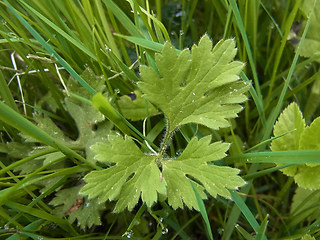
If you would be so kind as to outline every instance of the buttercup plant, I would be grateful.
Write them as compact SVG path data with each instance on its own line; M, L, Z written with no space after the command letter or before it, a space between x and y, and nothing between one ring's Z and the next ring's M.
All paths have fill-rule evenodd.
M141 81L137 85L143 93L145 98L157 107L164 115L166 119L166 130L158 153L153 155L143 153L137 146L131 138L117 135L110 135L107 143L99 142L93 146L97 161L114 164L110 167L103 170L93 171L84 178L87 184L81 190L82 194L88 195L89 199L98 198L100 203L109 200L117 201L114 211L119 212L127 208L131 210L138 202L140 198L149 208L160 199L167 199L170 206L174 208L183 208L184 204L189 208L199 209L190 181L194 184L202 198L206 198L206 192L213 197L220 195L226 198L231 198L228 189L235 189L246 183L238 176L239 170L231 167L214 165L214 161L219 160L225 157L230 144L219 142L211 143L211 137L207 136L200 139L193 137L179 157L175 158L168 158L165 153L170 140L176 130L185 124L193 123L203 125L214 130L230 126L227 119L236 117L238 112L243 108L238 104L246 100L244 93L248 90L248 84L244 83L238 76L243 67L243 63L233 60L236 53L235 42L231 39L218 42L212 49L212 42L207 35L203 35L198 45L194 45L191 50L186 49L178 53L176 49L168 42L164 46L162 51L154 57L157 69L147 66L140 66Z

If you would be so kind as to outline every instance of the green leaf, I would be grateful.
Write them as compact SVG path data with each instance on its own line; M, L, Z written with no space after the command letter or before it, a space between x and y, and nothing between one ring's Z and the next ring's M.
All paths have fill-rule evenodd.
M275 137L283 134L287 134L272 141L271 146L271 151L276 151L299 150L299 143L301 135L304 130L305 126L305 122L302 115L301 111L296 103L291 103L280 115L274 127L273 133ZM289 176L294 176L297 171L297 165L281 169L283 173ZM293 130L296 131L289 132Z
M208 163L223 158L230 144L218 142L210 144L210 136L198 140L194 137L184 151L177 159L165 159L155 155L144 155L132 140L128 137L124 139L120 136L110 135L109 140L110 144L98 143L92 147L96 154L96 159L103 163L116 164L104 170L90 172L84 179L87 183L81 191L83 194L88 195L90 199L97 198L99 202L103 202L107 200L118 200L114 211L119 212L123 210L127 207L130 211L138 203L140 196L149 208L158 200L158 194L167 196L169 204L175 209L183 206L184 203L190 208L198 209L198 205L192 188L189 181L193 182L202 198L205 199L204 187L213 198L219 195L230 199L230 192L226 189L235 189L245 183L241 177L237 176L240 170L227 167L220 167ZM161 172L158 165L162 165L162 172Z
M235 42L231 39L218 42L216 46L212 49L212 43L208 36L204 35L201 39L198 45L194 45L191 50L186 49L178 54L175 48L168 41L164 46L162 52L156 55L155 60L158 70L145 66L140 66L140 71L142 80L138 85L144 94L145 98L162 110L168 119L169 123L168 131L172 132L181 125L193 122L201 124L213 129L230 126L226 118L235 118L238 112L243 108L238 104L246 100L244 93L248 90L247 84L239 80L239 74L245 64L233 60L236 54Z
M313 149L320 149L320 117L318 117L312 122L310 126L306 127L302 134L301 135L299 146L300 149L304 149L308 150Z
M217 166L209 163L218 160L226 156L225 152L229 149L229 144L225 143L217 142L210 144L211 137L208 136L198 140L194 137L189 143L181 155L176 159L164 160L162 161L163 171L163 177L167 184L167 190L168 202L174 209L183 207L183 203L187 205L190 208L199 209L193 190L190 184L190 180L196 186L198 186L197 190L202 198L206 198L203 187L212 196L216 198L217 194L226 198L231 198L228 189L235 189L240 186L244 185L245 182L238 176L239 170L234 168ZM200 183L201 189L198 183Z
M118 99L118 104L122 113L124 117L133 121L143 120L145 118L149 116L151 116L157 113L158 112L156 108L150 103L145 100L140 91L134 91L134 99L127 95L121 96L119 100Z
M123 210L127 207L130 210L136 205L139 200L140 196L147 206L151 207L153 203L157 201L157 193L166 195L166 184L163 179L161 182L160 171L155 160L155 157L150 155L144 155L131 139L127 137L124 140L121 136L115 135L110 135L108 141L109 139L110 144L102 143L98 143L92 147L97 154L96 159L102 162L109 163L115 163L115 165L107 169L99 171L94 171L88 174L84 179L87 183L81 191L84 194L88 195L90 199L97 197L99 202L103 202L107 200L118 200L114 211L119 212Z
M301 239L302 240L317 240L315 238L308 234L304 235Z
M290 212L293 216L297 216L301 214L301 213L305 213L308 214L308 219L311 220L317 219L320 213L319 205L320 201L320 190L316 190L316 191L299 187L298 187L295 192L293 198L291 207Z
M296 130L285 135L272 141L271 147L271 151L303 150L307 150L320 149L320 117L316 119L312 122L310 126L305 127L305 123L301 112L297 104L292 103L283 111L274 127L274 135L278 136L293 130ZM301 164L288 167L280 170L284 173L289 176L293 176L296 183L301 187L311 189L320 189L320 180L318 177L320 173L320 165L317 163L304 163L301 157Z
M81 191L91 199L96 197L100 203L109 200L117 201L114 211L119 212L127 208L131 210L138 202L140 198L150 208L155 202L167 199L169 204L175 209L181 208L185 205L189 208L200 209L189 181L191 181L202 199L206 199L208 194L214 197L219 195L230 199L229 189L233 190L245 183L238 175L239 170L228 167L215 166L211 162L225 157L230 144L218 142L210 144L211 140L210 136L200 139L192 138L179 158L170 158L166 155L165 150L175 130L182 125L190 123L198 123L213 129L230 126L227 119L235 117L242 108L239 104L247 99L244 93L248 90L249 86L238 78L244 63L233 61L236 51L234 40L220 41L212 50L212 42L206 34L198 44L193 46L191 52L187 48L180 53L169 43L165 44L161 53L156 54L155 61L157 70L151 67L142 66L140 70L142 81L138 84L145 98L161 110L168 119L166 133L158 153L150 155L144 154L131 139L112 135L108 139L108 143L98 143L93 146L98 161L106 163L109 168L89 173L85 178L86 184ZM140 106L145 112L145 104Z
M304 57L315 57L319 63L320 61L320 42L319 25L319 21L318 17L320 16L320 1L308 1L304 1L303 5L302 5L301 9L307 17L312 12L312 16L310 26L308 32L301 48L301 50L300 55Z
M84 231L86 227L91 227L94 225L101 225L100 216L101 211L105 208L104 204L99 204L96 199L89 200L79 193L80 190L83 185L80 185L75 187L63 189L56 193L56 197L51 200L50 204L57 207L54 209L54 213L60 217L68 215L68 220L71 224L77 220L78 224Z
M297 150L299 147L299 143L301 135L304 130L305 126L305 122L302 115L301 111L296 103L291 103L280 115L275 125L273 130L274 136L278 136L287 133L289 133L272 141L271 146L271 150L274 151ZM296 131L289 132L293 130Z
M89 68L86 68L81 75L82 78L91 86L98 92L104 92L106 89L105 80L103 76L96 76L94 72ZM72 77L70 77L67 82L67 89L71 92L79 95L85 98L90 99L92 96L87 90L81 87L77 80L76 80Z

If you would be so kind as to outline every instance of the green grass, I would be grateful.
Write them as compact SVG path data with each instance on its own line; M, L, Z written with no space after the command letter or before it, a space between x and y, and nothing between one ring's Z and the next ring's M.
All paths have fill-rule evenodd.
M283 174L280 170L287 166L306 163L319 164L319 150L299 150L270 152L270 142L279 137L272 134L274 125L283 109L292 101L298 104L309 124L320 115L319 86L319 56L304 57L300 56L303 44L312 28L312 17L308 20L302 9L303 1L255 1L208 1L165 0L147 1L136 0L126 1L96 0L55 1L49 0L42 1L4 0L0 2L0 171L0 239L128 239L269 239L300 239L307 233L319 239L319 217L314 215L320 205L312 200L318 197L316 189L300 207L304 212L291 211L297 186L292 178ZM247 63L240 75L241 79L252 84L247 94L248 98L238 118L230 120L231 127L215 131L195 124L185 125L175 132L171 139L165 139L171 145L167 154L174 156L182 151L193 136L202 137L210 134L214 141L221 140L232 143L228 156L218 163L241 169L241 176L248 183L238 191L231 191L232 201L221 198L203 200L191 182L200 212L186 208L173 210L166 201L160 201L151 208L140 202L131 212L113 213L115 202L105 202L98 213L101 223L89 219L86 227L78 226L79 220L71 221L70 216L86 206L74 205L62 210L61 206L50 203L59 192L83 184L83 178L90 170L107 168L106 164L97 163L90 154L90 146L107 136L97 134L102 129L113 130L121 134L130 136L147 153L151 148L158 152L165 130L166 123L162 114L150 115L152 105L146 104L146 119L135 121L128 119L118 100L138 89L136 84L140 81L139 66L145 64L156 68L155 53L160 52L165 42L170 41L180 51L197 43L206 32L215 44L221 39L235 38L238 51L236 59ZM296 43L289 39L296 23L301 23ZM69 102L75 103L81 110L74 114ZM18 66L13 65L12 56ZM93 109L93 104L101 113ZM98 79L103 79L101 86Z

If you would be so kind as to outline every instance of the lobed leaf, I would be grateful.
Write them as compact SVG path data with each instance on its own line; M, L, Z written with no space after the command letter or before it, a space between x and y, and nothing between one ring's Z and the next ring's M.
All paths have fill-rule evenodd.
M243 108L239 104L247 99L243 93L248 90L247 84L239 80L239 74L245 64L233 60L237 52L234 40L220 40L212 50L212 42L206 34L201 39L198 45L194 45L191 50L186 49L178 54L175 48L168 41L164 46L162 52L156 55L155 60L158 69L146 66L140 66L140 72L142 81L138 85L144 94L145 98L162 110L169 122L169 126L168 130L171 132L181 125L186 124L191 122L201 124L213 129L217 129L229 126L227 119L236 117L238 112Z
M68 215L68 220L71 224L77 220L78 225L84 230L88 227L90 228L94 225L101 225L100 215L101 211L105 208L104 204L99 204L96 199L90 200L86 199L83 195L79 194L80 189L83 185L73 187L64 189L57 192L55 197L51 200L50 204L57 207L53 210L55 214L61 217ZM80 202L77 204L78 201L82 201Z
M88 195L89 198L98 198L99 203L108 200L118 200L114 211L119 212L123 210L127 207L130 211L136 204L141 196L143 202L146 202L147 206L151 207L153 203L157 201L157 193L166 195L165 181L160 178L160 171L155 160L155 157L150 155L144 155L131 139L127 137L124 140L121 136L115 135L111 135L109 138L109 144L103 143L97 143L92 148L96 153L96 159L101 162L114 163L115 165L104 170L98 171L94 171L86 175L84 179L87 183L81 190L82 193Z
M201 198L207 198L206 192L214 197L219 195L230 199L229 189L233 190L245 183L238 175L239 170L228 167L214 166L211 162L223 158L230 144L218 142L210 144L211 138L205 137L201 139L193 138L178 158L167 159L163 155L170 138L175 130L182 125L190 123L198 123L213 129L229 126L228 118L234 118L242 108L239 104L247 99L244 94L250 86L239 80L239 74L243 67L243 63L233 60L236 54L235 41L231 40L221 41L212 49L212 42L206 34L201 39L198 45L194 45L191 50L186 49L179 53L169 42L165 44L161 53L156 55L155 62L157 69L145 66L140 66L141 80L139 87L144 94L143 97L161 110L167 118L167 131L159 153L152 155L145 155L130 138L110 135L107 143L97 143L92 147L98 161L105 163L110 167L104 170L91 172L85 178L86 184L81 191L91 199L96 197L100 203L109 200L117 201L114 211L118 212L126 209L130 210L138 203L140 196L149 208L160 199L168 199L168 203L175 209L185 206L199 210L195 195L190 183L190 180L196 188ZM139 103L140 108L145 112L145 106ZM131 118L136 118L135 112Z
M164 160L162 161L163 171L163 176L167 184L167 191L168 203L175 209L179 207L182 208L184 203L190 208L194 208L198 210L196 199L189 181L191 181L198 186L198 192L203 199L207 197L204 192L204 188L212 197L222 196L226 198L231 198L228 189L235 189L240 186L244 185L245 182L238 176L239 170L229 167L216 166L209 163L220 159L226 156L225 152L229 149L229 144L225 143L217 142L210 144L211 137L207 136L199 140L197 138L193 138L189 143L181 155L176 159Z
M310 126L305 126L305 122L297 104L296 103L292 103L285 109L278 119L274 127L274 135L278 136L283 134L287 134L272 141L271 146L272 151L304 150L320 149L320 116L312 122ZM316 163L305 163L301 158L301 164L288 167L280 170L285 174L289 176L293 176L296 183L301 187L309 189L320 189L320 179L317 177L320 173L320 165ZM294 130L294 131L289 133L287 132Z
M141 95L142 95L140 91L135 91L132 93L132 97L127 95L121 96L118 102L121 112L125 118L135 121L142 120L147 117L155 114L158 113L157 109L150 103L145 100Z
M303 131L305 126L305 122L297 104L292 102L280 115L275 125L273 130L274 136L279 136L283 134L287 134L276 139L271 142L271 151L278 151L295 150L299 149L299 145L300 137ZM283 173L289 176L294 176L297 171L297 165L281 169ZM289 132L293 130L296 131Z
M307 16L311 13L312 13L312 17L309 29L306 38L305 38L302 46L301 49L300 55L304 57L310 57L308 58L314 57L319 63L320 59L320 40L319 27L320 5L320 1L317 1L314 0L310 1L304 1L302 6L301 9L303 13Z
M150 207L158 200L158 194L168 197L168 202L174 209L183 207L183 204L190 208L198 209L198 207L194 193L189 181L194 183L201 197L205 200L206 196L204 189L213 197L220 195L227 198L231 198L228 189L234 189L246 183L238 176L239 170L228 167L221 167L210 164L210 162L223 158L229 147L229 144L218 142L210 144L210 136L198 140L194 137L187 146L183 153L176 159L164 159L155 155L144 155L132 140L128 137L124 139L120 136L110 136L109 138L109 144L103 143L98 143L93 146L93 151L95 151L97 160L114 165L104 170L94 171L88 174L84 179L87 183L82 189L81 192L91 198L98 198L99 203L108 200L118 200L114 211L119 212L127 208L130 210L137 204L140 198ZM160 164L162 167L162 173L159 168Z

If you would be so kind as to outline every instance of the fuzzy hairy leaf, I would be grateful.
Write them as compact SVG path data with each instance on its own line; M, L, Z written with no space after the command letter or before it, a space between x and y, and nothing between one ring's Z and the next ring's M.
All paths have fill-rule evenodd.
M197 203L191 186L189 181L193 181L197 188L202 198L206 198L204 187L211 196L215 197L219 195L227 198L231 197L227 189L234 189L244 184L244 181L238 176L239 170L228 167L219 167L208 163L223 158L229 146L229 144L219 142L210 144L210 136L198 140L194 137L184 151L177 159L163 159L158 156L144 155L131 139L127 138L124 139L120 136L110 136L109 140L110 144L98 143L93 146L98 161L116 164L104 170L90 172L84 179L87 183L83 188L81 192L90 198L98 198L99 202L103 202L107 200L118 200L114 211L119 212L127 208L130 210L138 203L140 196L149 208L158 200L158 194L167 196L169 204L175 209L185 204L190 208L198 209ZM158 166L158 163L162 165L162 173Z
M283 111L274 127L274 135L277 136L287 133L286 135L276 139L272 141L271 148L272 151L300 150L305 150L320 149L320 116L312 122L310 126L306 126L301 112L297 104L296 103L292 103ZM301 187L309 189L320 189L320 180L318 177L320 173L320 165L315 163L307 163L301 162L301 164L285 168L280 171L289 176L293 176L296 183ZM290 133L287 132L294 130L296 130Z
M213 129L217 129L229 126L227 118L234 118L242 108L239 104L247 99L243 93L247 91L248 87L243 81L239 81L239 74L245 64L237 61L233 61L237 51L234 40L231 39L218 42L212 50L212 42L206 34L201 39L198 45L194 45L191 50L186 49L178 54L175 48L168 41L164 46L161 54L156 54L155 61L158 68L158 71L151 67L143 66L139 67L142 80L138 85L144 94L145 98L162 110L168 119L169 123L169 131L171 132L181 125L186 124L191 122L201 124Z
M75 187L64 189L56 193L56 197L51 200L50 204L56 206L55 211L54 209L55 214L61 217L68 215L68 220L71 224L77 220L78 224L84 231L86 227L91 227L94 225L101 225L100 216L101 211L105 208L104 204L99 204L96 199L89 200L80 194L78 193L83 185L80 185Z

